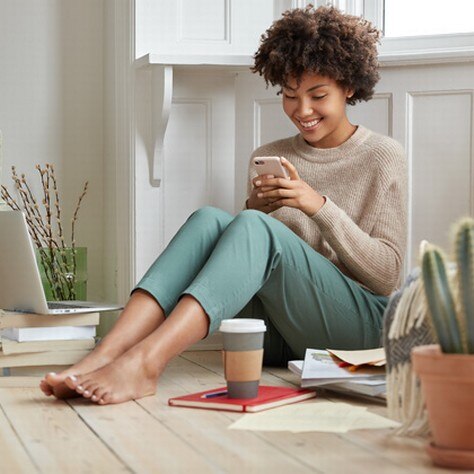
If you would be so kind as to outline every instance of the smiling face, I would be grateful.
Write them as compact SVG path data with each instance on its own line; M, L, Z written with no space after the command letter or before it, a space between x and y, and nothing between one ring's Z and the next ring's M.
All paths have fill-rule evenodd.
M347 98L352 96L352 91L345 90L335 81L327 77L314 74L304 74L299 82L293 77L283 89L283 109L302 134L304 139L312 146L318 148L330 148L337 147L348 139L354 132L356 127L349 122L345 110Z

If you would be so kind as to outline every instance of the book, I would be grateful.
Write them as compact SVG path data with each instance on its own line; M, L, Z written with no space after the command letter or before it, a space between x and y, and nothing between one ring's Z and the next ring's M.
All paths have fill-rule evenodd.
M342 361L332 356L327 350L307 349L305 353L305 357L301 377L301 385L303 388L308 387L315 387L342 382L371 379L372 380L385 380L385 371L383 367L371 366L361 365L363 366L353 366L349 364L341 364Z
M70 339L89 339L95 337L96 333L96 326L89 325L87 326L69 326L47 327L32 327L12 328L2 329L2 338L10 339L18 342L37 341L67 340Z
M345 393L357 394L384 399L386 392L386 383L385 379L375 378L376 379L369 378L367 379L356 379L331 383L323 386L324 389L332 390ZM304 360L294 360L288 362L288 366L289 370L297 375L301 376L302 375Z
M44 315L28 313L10 312L0 310L0 329L11 328L36 327L67 326L87 326L98 325L100 320L100 313L71 314L63 315Z
M259 386L258 397L250 399L234 399L228 398L226 387L223 387L169 399L168 404L174 406L210 409L250 413L257 412L276 407L301 401L315 397L316 393L312 390L287 387L265 386Z
M4 338L2 338L0 344L1 350L4 355L34 352L42 352L64 350L70 350L93 349L95 346L95 338L82 339L39 341L20 342Z
M6 355L0 354L0 368L6 368L28 366L51 365L71 365L76 363L83 359L86 355L90 353L90 350L70 350L66 351L54 351L31 353L23 353Z

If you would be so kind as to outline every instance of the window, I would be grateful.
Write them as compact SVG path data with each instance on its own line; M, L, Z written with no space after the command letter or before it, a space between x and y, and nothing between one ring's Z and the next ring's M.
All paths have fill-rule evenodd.
M385 0L384 11L384 36L388 38L394 37L433 35L474 32L474 1L472 0L391 0Z

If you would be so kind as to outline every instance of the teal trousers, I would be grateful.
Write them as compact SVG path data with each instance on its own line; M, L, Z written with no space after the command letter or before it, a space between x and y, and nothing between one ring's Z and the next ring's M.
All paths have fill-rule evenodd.
M202 306L210 320L209 335L217 330L222 320L235 317L262 318L267 326L264 348L264 363L268 365L286 365L287 360L304 358L305 348L362 349L380 347L383 312L388 302L388 297L375 295L344 275L335 265L312 248L281 222L259 211L245 210L235 217L219 209L206 206L192 214L134 289L141 288L153 296L163 309L166 316L170 314L182 295L192 295Z

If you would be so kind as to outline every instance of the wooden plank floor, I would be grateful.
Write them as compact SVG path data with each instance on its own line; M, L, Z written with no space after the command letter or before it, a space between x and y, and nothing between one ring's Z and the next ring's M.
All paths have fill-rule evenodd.
M213 388L224 384L219 351L187 352L172 362L159 381L157 395L120 405L98 406L82 399L60 401L45 397L36 388L0 388L0 473L116 473L125 472L148 473L222 473L358 473L415 473L450 472L445 470L434 468L424 452L424 440L392 437L389 430L359 430L344 434L271 432L255 432L226 429L241 414L225 412L169 407L166 401L172 396ZM297 378L285 369L266 368L261 382L270 385L297 385ZM319 400L337 400L359 404L367 403L327 393L317 395ZM370 410L383 415L386 408L369 402Z

